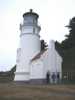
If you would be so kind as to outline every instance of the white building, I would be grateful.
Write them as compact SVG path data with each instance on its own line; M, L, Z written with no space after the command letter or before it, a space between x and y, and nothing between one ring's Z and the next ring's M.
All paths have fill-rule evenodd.
M39 18L38 14L34 13L31 9L30 12L25 12L27 13L23 14L23 23L24 24L20 25L21 34L20 35L20 46L17 51L17 66L15 74L15 76L14 80L17 81L22 81L39 82L44 82L44 79L45 81L47 77L47 73L49 73L49 77L51 82L52 82L52 74L54 73L56 76L58 72L59 73L59 77L61 80L62 76L62 58L56 50L55 47L55 42L52 40L49 45L47 49L42 51L41 50L41 46L40 37L39 33L41 28L40 27L38 24L38 16Z

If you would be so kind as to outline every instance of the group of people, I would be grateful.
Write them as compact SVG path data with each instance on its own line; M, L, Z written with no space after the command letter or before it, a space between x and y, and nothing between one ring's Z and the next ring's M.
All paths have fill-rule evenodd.
M48 71L46 77L47 84L48 83L59 83L60 79L60 73L58 72L56 73L52 72L51 75Z

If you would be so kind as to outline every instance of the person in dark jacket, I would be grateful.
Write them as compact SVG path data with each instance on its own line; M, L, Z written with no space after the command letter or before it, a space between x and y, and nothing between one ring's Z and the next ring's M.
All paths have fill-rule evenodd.
M55 83L56 83L56 76L54 72L52 75L52 82Z
M50 74L51 73L47 72L46 77L47 84L51 83L50 82Z

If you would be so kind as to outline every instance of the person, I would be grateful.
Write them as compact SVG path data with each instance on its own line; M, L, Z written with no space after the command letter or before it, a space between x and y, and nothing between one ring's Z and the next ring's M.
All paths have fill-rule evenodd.
M54 72L52 75L52 82L55 83L56 83L56 76Z
M57 74L57 82L59 83L60 76L59 75L59 71Z
M51 73L47 72L46 77L47 84L49 84L50 80L50 74Z

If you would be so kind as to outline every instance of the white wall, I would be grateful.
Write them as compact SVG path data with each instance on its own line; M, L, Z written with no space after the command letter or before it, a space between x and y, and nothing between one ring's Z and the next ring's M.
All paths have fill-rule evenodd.
M53 73L53 71L56 75L58 71L60 74L60 78L62 78L62 58L58 53L55 48L55 42L53 41L51 41L48 49L42 54L40 58L33 61L32 60L31 67L31 72L30 70L31 75L30 73L32 79L40 79L38 78L46 79L47 72L50 72L50 75L54 74Z
M43 75L44 79L46 79L46 75L49 70L48 61L48 51L47 49L41 57L41 59L43 63Z
M55 47L55 42L52 40L49 45L49 55L48 60L49 58L49 64L50 68L49 66L51 72L55 72L57 74L58 71L60 74L60 78L62 78L62 58L56 50Z
M20 72L15 72L15 76L14 81L28 81L30 78L30 73Z
M30 79L43 79L43 62L39 59L36 60L32 62L31 63L30 75Z

